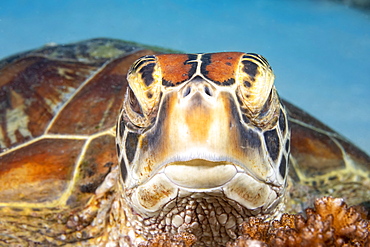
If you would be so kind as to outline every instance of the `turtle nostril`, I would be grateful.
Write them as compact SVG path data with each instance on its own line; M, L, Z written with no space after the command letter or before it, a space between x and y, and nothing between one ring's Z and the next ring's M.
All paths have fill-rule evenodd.
M183 93L183 97L185 97L190 94L191 90L191 88L190 87L186 87L185 91Z
M212 93L208 86L205 86L204 89L204 91L207 95L212 96L214 95Z

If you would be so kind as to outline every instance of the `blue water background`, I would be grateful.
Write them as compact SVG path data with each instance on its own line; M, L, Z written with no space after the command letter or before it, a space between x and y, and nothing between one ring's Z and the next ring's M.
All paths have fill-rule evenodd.
M0 57L35 48L51 42L65 43L98 37L109 37L129 40L191 52L240 51L260 53L268 59L276 74L276 84L281 96L303 108L347 137L370 154L370 14L337 3L322 0L245 0L223 1L219 0L149 1L79 1L75 0L23 1L16 1L5 0L0 3Z

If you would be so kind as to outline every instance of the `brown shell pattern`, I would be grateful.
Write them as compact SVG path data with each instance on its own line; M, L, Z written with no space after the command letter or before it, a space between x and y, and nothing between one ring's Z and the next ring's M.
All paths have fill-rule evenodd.
M9 58L2 62L0 69L0 172L0 204L7 203L18 206L22 203L48 204L60 199L62 204L67 203L70 207L74 204L84 204L102 181L112 166L117 164L114 129L126 88L126 74L131 64L138 58L153 51L144 50L130 44L117 42L110 40L99 39L68 46L49 47Z

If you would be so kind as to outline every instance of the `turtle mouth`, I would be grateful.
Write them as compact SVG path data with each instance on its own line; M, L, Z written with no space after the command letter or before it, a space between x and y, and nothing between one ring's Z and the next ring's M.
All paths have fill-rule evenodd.
M280 199L283 192L283 188L277 187L257 178L236 163L231 161L217 160L213 161L208 159L201 158L187 159L181 159L177 156L178 160L172 160L163 164L159 170L154 171L150 177L139 185L130 189L128 195L131 199L132 204L137 212L147 216L158 214L163 208L167 204L171 201L187 197L197 194L211 195L233 201L238 203L249 210L257 210L259 212L269 212Z
M197 190L202 190L214 188L222 186L227 183L234 178L238 171L234 164L226 161L220 161L216 162L203 159L192 159L194 160L172 162L165 166L164 173L170 181L178 186L190 189Z

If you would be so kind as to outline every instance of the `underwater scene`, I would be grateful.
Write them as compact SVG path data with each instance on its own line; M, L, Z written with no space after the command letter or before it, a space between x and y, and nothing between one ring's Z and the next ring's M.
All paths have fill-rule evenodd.
M67 1L18 1L5 1L0 4L0 57L4 57L52 43L62 44L100 37L115 38L168 48L189 53L232 51L252 52L260 54L267 58L273 69L276 77L275 83L280 96L293 103L310 113L352 141L366 152L370 153L370 22L370 12L338 1L302 0L282 0L278 1L256 0L212 1L208 0L162 1Z
M370 246L370 24L370 0L172 0L145 1L141 0L61 0L37 1L15 0L0 2L0 246L225 246L229 247L260 246Z

